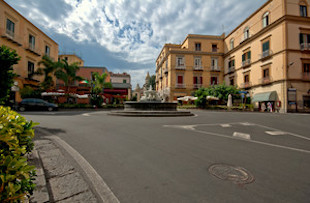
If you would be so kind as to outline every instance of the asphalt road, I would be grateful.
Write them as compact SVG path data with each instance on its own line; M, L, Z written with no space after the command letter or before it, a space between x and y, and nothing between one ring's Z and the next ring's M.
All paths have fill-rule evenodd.
M27 118L40 123L37 138L43 137L40 133L40 128L48 131L64 140L81 154L95 169L108 185L121 202L310 202L310 115L292 114L282 114L194 111L197 116L193 117L163 118L136 118L109 116L106 112L74 112L27 112L22 114ZM214 174L209 173L215 167L234 166L235 171L230 168L217 168ZM242 182L250 179L249 183Z

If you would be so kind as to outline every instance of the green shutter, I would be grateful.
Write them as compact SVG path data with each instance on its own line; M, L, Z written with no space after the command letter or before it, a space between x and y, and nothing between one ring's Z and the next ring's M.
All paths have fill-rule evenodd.
M269 41L268 41L264 43L263 44L263 52L270 50L269 49Z
M251 51L249 51L248 54L248 59L251 59Z
M232 60L232 65L234 68L235 64L235 60Z
M242 57L242 61L245 61L245 54L243 54Z

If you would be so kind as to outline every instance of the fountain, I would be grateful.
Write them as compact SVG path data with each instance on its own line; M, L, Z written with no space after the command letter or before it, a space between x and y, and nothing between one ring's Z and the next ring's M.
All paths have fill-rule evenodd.
M123 111L113 111L108 114L111 115L126 116L157 117L165 117L188 116L193 116L192 112L186 111L178 111L177 108L177 103L175 102L166 102L161 98L160 98L155 90L152 90L152 86L150 86L149 89L144 88L143 95L140 100L141 101L135 102L137 101L129 101L125 102Z

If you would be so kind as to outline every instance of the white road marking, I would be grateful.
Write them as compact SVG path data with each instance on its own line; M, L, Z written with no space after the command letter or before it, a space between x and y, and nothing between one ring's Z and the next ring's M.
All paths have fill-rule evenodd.
M120 202L102 178L96 171L85 159L85 158L63 140L56 136L48 136L48 138L56 142L68 152L81 168L85 173L88 178L93 185L97 193L103 202L119 203Z
M231 127L231 125L229 124L220 124L221 127L226 128Z
M284 135L289 133L282 131L281 131L265 131L266 134L273 135Z
M234 132L233 135L233 137L237 137L238 138L250 140L251 138L250 134L242 133L238 132Z
M81 115L88 117L91 116L87 113L85 113Z
M245 122L240 122L241 125L247 126L251 126L256 125L251 123Z

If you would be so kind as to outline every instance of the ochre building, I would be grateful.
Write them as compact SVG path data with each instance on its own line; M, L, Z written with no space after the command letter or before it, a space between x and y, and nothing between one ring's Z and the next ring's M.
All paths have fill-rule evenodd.
M271 104L274 112L275 109L281 112L300 111L310 111L310 20L309 16L310 8L310 1L302 0L269 0L255 12L239 25L230 33L218 41L219 45L223 41L222 54L219 50L219 56L218 66L224 68L220 69L218 82L224 82L229 85L235 85L248 92L247 96L251 98L255 108L260 109L262 104ZM166 44L162 50L156 62L157 67L156 70L157 90L161 93L167 93L169 100L176 100L177 96L190 95L195 90L191 86L197 84L206 87L213 83L211 72L202 65L203 69L201 73L202 77L201 83L196 82L194 71L189 67L193 64L192 60L199 56L195 47L197 43L201 43L203 48L203 43L196 39L188 42L192 48L188 54L175 53L175 49L188 48L183 45L172 45ZM176 69L178 61L178 56L188 56L179 64L184 64L183 73L184 78L177 80L180 71ZM175 87L183 87L183 91ZM163 81L168 77L168 82ZM165 64L167 58L169 63Z
M39 67L38 63L42 58L42 56L47 55L54 60L58 60L58 44L52 39L34 25L20 14L14 9L2 0L0 0L0 45L4 45L12 49L16 50L17 54L22 58L19 63L13 66L14 72L18 75L15 79L15 86L14 91L11 96L11 100L15 100L17 102L21 102L21 97L18 91L26 86L38 87L39 82L43 80L43 76L34 75L34 73ZM56 82L56 78L53 76L54 82Z

